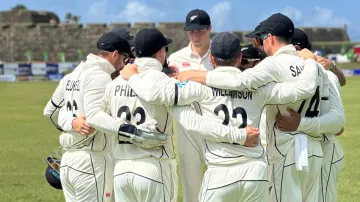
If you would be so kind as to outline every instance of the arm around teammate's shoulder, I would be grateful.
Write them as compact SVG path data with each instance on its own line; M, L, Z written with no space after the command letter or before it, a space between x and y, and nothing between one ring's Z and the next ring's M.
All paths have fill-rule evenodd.
M278 80L278 64L272 57L268 57L253 68L249 69L240 74L234 74L230 72L223 72L211 71L207 72L206 77L206 85L222 89L228 89L241 91L247 89L251 91L256 90L270 82Z
M106 109L104 105L104 100L105 89L107 85L111 82L111 76L103 72L93 72L86 80L84 86L84 110L86 119L89 125L100 131L110 135L117 135L120 125L117 121L105 112Z

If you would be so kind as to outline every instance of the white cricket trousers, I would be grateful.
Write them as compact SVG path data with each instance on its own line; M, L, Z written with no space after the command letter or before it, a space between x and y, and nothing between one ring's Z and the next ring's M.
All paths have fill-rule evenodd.
M250 202L248 201L257 202L267 202L268 198L269 185L268 180L267 162L263 159L259 158L260 159L252 159L248 161L234 165L224 166L208 166L204 176L201 194L199 196L199 201L204 202Z
M62 157L60 171L60 177L66 202L109 202L113 201L113 169L114 165L111 157L108 153L84 151L66 151Z
M270 192L269 201L274 202L316 202L319 200L321 173L321 168L323 161L323 155L321 147L320 142L309 137L307 138L308 154L308 171L297 171L295 163L295 143L290 147L287 153L283 153L284 156L277 162L269 165L270 185Z
M321 143L324 155L323 164L321 170L322 175L321 176L321 188L322 186L321 193L318 195L322 198L319 199L320 202L336 202L337 198L337 188L339 175L341 170L343 166L343 162L344 154L342 149L339 143L335 137L332 137L335 139Z
M204 140L200 138L195 134L190 134L183 128L181 124L176 124L176 131L177 149L179 161L180 177L182 183L183 195L183 202L197 202L201 188L203 177L203 173L202 169L205 164L204 157Z
M124 160L117 160L115 164L114 173L114 183L115 201L118 202L177 202L178 182L176 168L177 164L175 159L142 158L144 159Z

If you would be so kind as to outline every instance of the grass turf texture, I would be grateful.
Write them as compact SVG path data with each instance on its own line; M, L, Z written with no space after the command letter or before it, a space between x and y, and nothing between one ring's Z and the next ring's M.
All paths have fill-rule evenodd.
M44 160L47 156L58 144L58 137L59 133L42 115L44 106L57 86L57 82L41 82L37 83L25 82L20 83L0 83L0 135L1 139L0 144L0 201L9 202L17 201L36 202L53 202L64 201L63 193L50 187L47 183L44 176L46 165ZM340 177L338 201L342 201L347 202L360 200L360 173L358 170L360 166L357 156L360 152L360 147L357 146L356 142L360 141L360 127L358 124L360 121L360 106L359 102L360 98L359 90L360 82L360 77L347 78L347 85L342 88L342 98L346 114L346 119L345 132L339 139L344 150L345 154L345 164ZM182 201L182 194L181 187L179 187L179 201Z

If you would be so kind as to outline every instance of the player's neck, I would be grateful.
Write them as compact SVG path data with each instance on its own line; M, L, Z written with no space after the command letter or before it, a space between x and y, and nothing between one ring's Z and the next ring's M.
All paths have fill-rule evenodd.
M191 45L191 48L194 53L196 53L201 57L203 57L208 51L210 47L210 40L208 40L205 44L199 47L195 47L192 43Z
M273 48L272 47L271 56L275 54L279 49L287 45L288 44L282 43L279 43L275 44Z

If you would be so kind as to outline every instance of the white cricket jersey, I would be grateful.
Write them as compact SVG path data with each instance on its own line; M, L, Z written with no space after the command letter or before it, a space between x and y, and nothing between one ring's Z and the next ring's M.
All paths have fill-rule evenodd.
M283 115L288 115L287 108L291 108L299 112L302 116L313 117L319 116L320 102L321 97L328 92L328 86L324 87L324 83L327 78L320 70L321 66L316 63L316 68L307 68L303 59L299 57L293 44L282 47L272 56L266 58L260 63L253 68L244 71L242 75L235 75L227 73L220 73L213 71L207 72L207 85L220 88L241 90L248 89L256 89L272 81L279 82L289 82L300 81L294 90L298 92L298 101L284 105L273 105L267 106L266 112L267 124L267 148L269 160L271 162L275 161L286 154L288 149L293 145L295 134L278 130L276 126L276 115L279 111Z
M296 82L290 85L285 83L276 84L275 82L271 82L266 85L253 92L246 90L242 91L226 90L209 87L199 84L193 87L202 89L201 91L206 93L206 95L203 99L198 101L199 107L203 116L210 117L215 121L227 125L235 126L241 128L245 128L247 125L255 127L259 127L262 111L265 105L282 104L291 103L297 101L297 96L293 86ZM218 164L218 165L239 163L250 159L263 157L264 153L264 150L261 144L254 148L246 147L236 144L222 143L218 143L210 141L205 141L205 157L208 164ZM229 72L233 74L243 74L240 70L234 67L219 67L212 71L217 72ZM186 85L182 88L186 88Z
M125 119L133 125L140 125L154 118L157 122L158 130L168 135L166 144L160 147L148 149L142 148L128 142L120 141L115 137L113 149L113 154L116 160L122 160L144 158L152 157L156 158L175 159L173 133L173 124L171 116L169 115L165 106L157 105L152 105L138 98L135 93L121 76L112 81L106 88L105 94L106 106L108 106L112 117L118 120Z
M210 47L206 54L202 57L192 51L191 47L191 43L189 43L189 45L178 51L170 55L168 59L171 65L175 64L178 68L181 73L181 71L196 70L205 70L209 71L214 69L210 61Z
M324 136L323 141L332 140L336 138L335 134L339 132L344 125L345 120L345 116L340 95L340 85L338 79L335 74L330 71L325 71L329 79L329 93L330 93L328 97L321 97L320 105L321 103L320 113L318 113L322 116L312 118L302 117L298 130L304 132L313 136Z
M66 79L63 84L64 92L64 107L61 108L59 115L59 124L63 130L67 132L61 140L61 144L65 149L80 150L103 151L110 151L112 143L108 135L117 135L117 131L120 126L114 119L104 112L103 98L106 85L111 82L110 74L116 70L107 60L92 54L88 54L86 62L80 64ZM85 116L88 124L98 130L92 135L84 136L72 130L72 122L74 117Z
M128 84L141 99L151 104L158 105L172 106L175 105L187 105L201 98L198 96L202 90L197 88L195 92L180 88L181 84L177 80L168 77L168 76L161 72L162 66L158 60L151 58L137 58L135 61L139 70L139 74L133 76L129 79ZM246 134L244 130L239 130L234 127L228 127L218 123L212 123L209 118L197 114L195 110L190 107L171 107L168 111L174 119L187 128L187 130L205 139L213 141L237 143L243 144L246 138ZM193 81L188 83L196 84ZM183 111L187 108L190 110Z
M44 109L44 116L48 118L51 123L60 131L63 132L63 130L58 124L58 115L60 110L64 105L64 83L69 75L70 74L67 74L61 79L51 98L50 99Z

